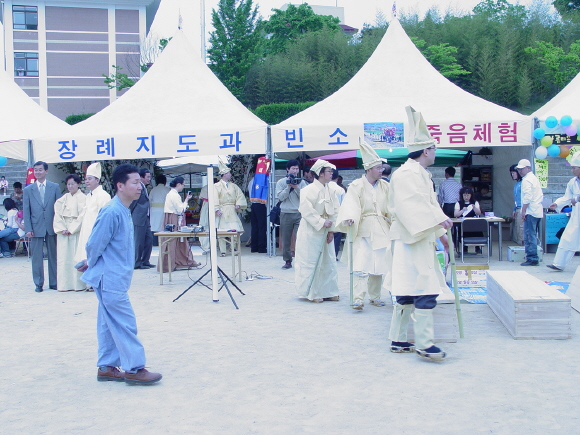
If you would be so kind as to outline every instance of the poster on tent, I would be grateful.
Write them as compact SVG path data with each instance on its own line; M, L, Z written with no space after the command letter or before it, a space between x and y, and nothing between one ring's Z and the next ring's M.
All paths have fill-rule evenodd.
M258 154L264 153L265 147L265 129L245 130L233 127L225 127L220 131L204 131L200 129L194 131L160 132L153 134L146 132L142 134L114 134L98 136L75 137L74 134L68 137L34 140L34 147L35 159L45 161L49 163L61 163L75 161L116 160L135 159L155 159L169 157L186 157L212 155Z
M535 170L535 174L538 179L540 183L541 188L546 189L548 186L548 164L549 164L547 159L534 159Z
M309 120L309 125L292 125L284 123L271 127L272 135L272 144L274 152L287 152L292 151L299 152L308 151L337 152L357 149L359 137L370 140L375 148L387 148L400 147L399 143L404 143L405 135L400 133L398 126L404 123L399 122L375 123L338 122L334 124L317 124L313 120ZM532 144L532 136L531 119L517 121L509 120L488 122L484 121L471 123L454 122L428 123L427 127L431 135L438 140L438 146L447 148L462 147L505 146L528 146ZM394 136L392 144L384 140L384 131L380 132L383 125L389 126Z
M374 123L365 123L363 129L365 142L374 148L404 148L404 124L401 122L378 122Z
M547 134L545 135L552 138L552 143L558 145L575 145L580 144L580 139L577 135L569 136L565 134L556 133L554 134Z

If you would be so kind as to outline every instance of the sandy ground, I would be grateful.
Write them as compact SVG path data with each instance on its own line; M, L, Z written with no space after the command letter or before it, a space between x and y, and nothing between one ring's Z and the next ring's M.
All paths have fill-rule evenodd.
M293 284L294 270L281 270L281 257L268 258L265 254L252 254L244 247L243 270L268 275L274 279L247 281L240 285L246 296L233 292L240 309L236 310L223 290L219 304L212 302L210 289L195 287L174 304L173 299L203 272L176 272L172 284L160 286L156 271L136 270L130 294L151 370L163 372L164 379L154 386L130 386L123 383L96 382L96 342L95 325L97 302L93 293L35 292L27 257L0 259L3 276L0 281L0 432L4 434L29 433L129 433L264 434L319 433L338 434L490 433L509 434L549 434L580 433L579 343L580 315L572 310L572 340L514 340L487 306L462 304L466 338L442 346L450 356L442 363L431 363L411 354L390 354L387 336L392 308L366 306L362 313L349 308L347 265L339 262L341 301L313 304L296 298ZM541 279L569 281L580 259L576 256L567 273L553 273L543 265L529 270ZM520 270L519 264L495 261L491 268ZM218 260L228 274L231 270L231 258Z

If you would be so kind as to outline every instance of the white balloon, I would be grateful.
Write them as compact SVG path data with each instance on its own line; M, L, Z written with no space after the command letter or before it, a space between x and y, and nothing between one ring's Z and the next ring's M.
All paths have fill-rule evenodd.
M547 157L548 153L547 148L543 146L540 146L536 148L535 153L535 157L539 159L544 159Z

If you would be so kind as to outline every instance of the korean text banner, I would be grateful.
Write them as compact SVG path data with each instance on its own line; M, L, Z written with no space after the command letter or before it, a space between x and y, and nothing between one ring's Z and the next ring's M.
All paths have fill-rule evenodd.
M221 129L207 131L196 129L169 132L159 131L143 131L134 133L106 134L99 136L84 136L78 137L73 134L68 134L52 139L39 139L35 141L35 159L51 163L74 161L112 160L135 159L151 159L169 157L185 157L209 155L259 154L265 151L265 132L264 128L252 129L245 129L229 126Z
M363 138L375 148L381 148L404 147L404 138L398 137L395 143L386 135L378 135L369 131L364 124L357 124L339 123L331 125L291 125L285 124L272 127L272 137L274 152L304 151L340 151L358 148L358 137ZM440 147L512 146L531 145L531 119L520 120L468 122L455 122L427 123L428 128L432 136L438 140Z

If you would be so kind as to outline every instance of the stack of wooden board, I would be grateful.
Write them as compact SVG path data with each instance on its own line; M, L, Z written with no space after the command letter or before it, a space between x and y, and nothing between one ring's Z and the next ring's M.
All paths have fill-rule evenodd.
M487 303L512 336L516 339L566 339L571 338L571 302L569 297L524 271L488 271L487 284Z
M454 295L449 291L437 297L437 305L434 309L433 313L434 321L434 342L457 342L459 335L457 316L454 300ZM409 322L408 335L408 340L413 343L414 341L413 321Z

